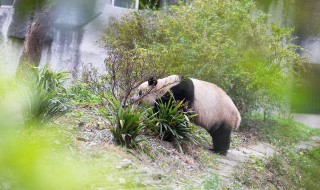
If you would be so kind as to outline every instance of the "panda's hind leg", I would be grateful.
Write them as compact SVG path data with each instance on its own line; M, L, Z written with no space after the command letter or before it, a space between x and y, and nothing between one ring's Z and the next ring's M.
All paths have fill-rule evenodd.
M212 138L213 144L213 151L218 154L222 155L226 155L228 150L230 146L231 134L232 129L231 128L228 124L224 123L222 123L218 126L214 127L213 129L215 128L215 130L209 131L210 134Z

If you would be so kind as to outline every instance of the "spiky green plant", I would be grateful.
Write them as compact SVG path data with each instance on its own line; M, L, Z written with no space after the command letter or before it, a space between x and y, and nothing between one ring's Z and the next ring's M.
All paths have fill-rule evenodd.
M49 70L48 66L42 68L38 68L32 67L28 68L23 71L24 75L22 84L24 85L23 92L24 101L23 110L23 117L24 123L26 127L35 126L41 126L47 123L55 120L63 115L68 112L69 109L67 92L64 86L66 79L66 72L54 72Z
M166 141L174 142L177 147L179 148L180 152L184 152L182 150L181 143L184 141L188 141L193 143L197 143L194 137L194 132L195 130L194 125L191 124L190 119L196 116L192 111L188 110L184 111L185 102L181 101L179 102L174 100L171 95L167 104L161 101L157 103L157 107L158 111L151 116L148 121L148 125L150 125L151 129L159 134L159 139Z
M132 106L122 107L120 101L119 101L110 95L107 99L108 99L108 104L106 107L106 111L103 112L107 119L109 119L112 123L110 130L112 133L116 143L127 148L135 148L136 146L142 139L137 138L142 132L144 125L140 120L144 113L138 110Z

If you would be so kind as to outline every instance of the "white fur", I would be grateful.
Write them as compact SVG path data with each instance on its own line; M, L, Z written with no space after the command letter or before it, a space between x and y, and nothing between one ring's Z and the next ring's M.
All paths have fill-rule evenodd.
M233 129L237 129L240 125L241 117L239 112L230 97L220 88L214 84L208 82L195 79L191 79L194 85L194 93L195 97L193 105L191 105L193 109L197 115L196 120L196 124L197 124L208 130L217 122L224 122ZM180 77L176 75L172 75L161 79L159 79L157 85L153 87L148 85L148 82L145 82L140 85L138 89L142 91L143 97L142 101L151 105L155 103L156 99L160 98L162 96L181 81Z
M169 91L169 89L176 85L180 82L180 77L177 75L172 75L162 79L158 79L157 81L157 85L155 86L149 86L147 81L141 84L137 89L142 91L143 101L144 102L150 105L152 105L157 101L155 100L159 98L162 96L167 92Z
M230 97L220 88L214 84L208 82L195 79L191 79L194 85L194 89L195 97L194 102L192 106L194 111L198 115L196 119L196 124L201 126L208 130L212 127L215 123L223 121L225 122L234 129L238 128L240 124L241 118L240 114L237 109Z

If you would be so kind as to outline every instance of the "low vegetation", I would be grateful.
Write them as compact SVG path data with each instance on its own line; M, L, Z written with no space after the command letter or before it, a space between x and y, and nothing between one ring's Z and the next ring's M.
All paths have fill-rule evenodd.
M108 99L108 103L106 107L106 111L103 111L104 114L112 123L110 130L112 133L116 143L119 145L125 146L127 148L134 148L142 139L138 138L142 133L144 127L144 123L141 121L144 116L144 112L142 112L136 108L131 106L123 108L121 105L121 103L110 95Z
M182 142L190 142L195 144L196 142L194 135L195 131L194 125L192 125L190 121L195 115L190 111L183 111L183 101L177 102L171 97L167 103L159 102L157 104L157 112L152 114L147 120L147 125L149 129L157 134L161 140L172 142L179 148L180 152L184 152L181 147Z
M232 147L242 146L240 140L252 142L251 137L275 145L277 153L266 160L256 160L245 168L239 169L240 174L236 179L239 188L295 188L320 189L317 180L320 168L320 149L316 148L298 153L295 148L296 144L315 135L319 136L320 132L294 122L286 115L290 90L294 84L300 82L299 74L304 71L303 59L298 53L299 47L293 44L292 29L281 28L271 23L264 22L268 16L259 11L251 0L239 1L235 0L223 1L196 0L189 4L182 4L170 7L167 11L153 11L133 12L119 20L112 20L101 41L107 48L109 55L105 61L106 73L100 73L93 69L85 72L80 80L75 82L67 89L65 85L67 73L53 72L47 66L41 69L32 67L27 69L18 77L14 79L0 80L0 189L102 189L106 187L115 189L164 187L163 184L172 183L191 189L222 189L224 185L218 174L211 171L218 164L217 157L207 150L211 147L211 140L205 129L198 129L190 122L195 115L184 108L184 102L177 102L172 99L167 103L158 103L156 113L150 108L131 104L130 99L139 85L151 76L158 77L168 74L179 74L206 80L218 84L230 95L241 112L243 119L240 130L236 135L244 135L242 139L234 137ZM156 171L166 173L153 175L148 172L131 172L139 169L131 164L113 168L124 157L129 155L140 163L155 167ZM159 184L154 184L140 180L140 173L143 178L150 174ZM88 138L77 138L79 133L103 139L97 142ZM150 1L151 5L157 7L159 1Z
M304 151L297 151L296 147L278 147L277 153L276 153L265 160L257 160L253 163L247 163L246 165L239 168L238 169L235 175L237 182L246 187L252 189L263 189L265 188L270 189L274 188L279 189L296 189L300 188L305 189L318 189L319 187L318 179L319 171L319 166L320 162L317 156L319 156L319 147Z
M40 68L29 67L20 74L24 75L21 81L23 97L24 101L22 111L23 115L24 123L26 127L37 126L42 126L48 123L53 121L67 113L69 110L70 105L68 104L69 100L68 94L66 89L64 86L65 80L66 82L67 73L62 72L56 73L48 69L48 65L43 68L39 69Z
M189 5L172 6L168 11L145 11L140 14L136 13L130 14L118 21L112 21L111 25L105 33L104 41L114 55L118 55L117 51L133 53L130 57L135 57L143 55L151 69L157 73L179 74L205 80L219 85L229 94L236 104L243 117L249 117L258 110L270 116L275 111L285 111L288 104L288 94L294 84L299 83L300 73L304 71L303 58L297 53L300 48L292 43L294 39L291 29L279 27L271 23L266 23L267 15L257 9L255 4L252 0L238 1L234 0L230 1L201 1L196 0ZM131 62L137 65L141 63L137 58ZM145 75L141 75L141 81L145 80ZM126 75L122 77L117 76L125 81Z
M279 187L285 187L286 189L300 187L304 189L318 189L320 188L318 179L320 168L319 166L320 162L319 158L320 154L320 148L318 147L313 149L301 152L297 152L297 150L293 149L285 149L271 157L269 161L266 165L267 169L276 174L274 175L280 177L274 179L274 183Z
M255 134L260 141L271 143L276 148L276 152L268 158L264 160L258 159L253 163L249 163L239 168L235 175L236 180L241 184L249 188L258 189L264 188L289 189L303 188L304 189L316 189L318 188L316 176L318 175L320 160L313 156L319 155L319 147L303 150L299 150L298 144L304 141L310 141L310 138L316 136L320 136L320 130L311 128L302 124L294 122L290 119L276 118L275 117L265 122L257 117L256 120L245 121L246 126L240 130L245 131L251 131L251 135ZM314 141L315 144L320 142Z

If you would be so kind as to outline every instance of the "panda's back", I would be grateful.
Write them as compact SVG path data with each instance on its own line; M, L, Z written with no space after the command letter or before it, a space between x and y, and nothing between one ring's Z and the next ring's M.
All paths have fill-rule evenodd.
M194 101L192 106L196 114L198 115L196 119L197 124L208 129L214 124L218 122L226 122L233 128L237 128L239 124L240 120L240 115L236 107L230 97L219 87L215 84L200 80L191 78L194 85Z

